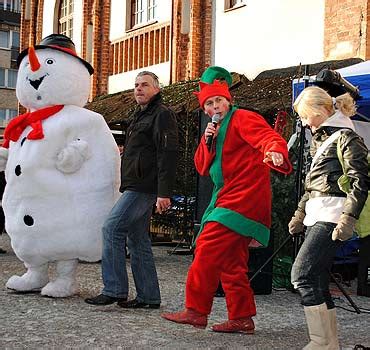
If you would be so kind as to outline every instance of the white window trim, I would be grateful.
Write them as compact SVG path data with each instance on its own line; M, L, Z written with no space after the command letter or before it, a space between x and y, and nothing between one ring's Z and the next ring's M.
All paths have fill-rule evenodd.
M128 8L127 14L127 18L129 18L129 26L126 31L137 29L147 25L148 24L156 23L157 21L157 15L152 18L148 19L149 13L149 0L143 0L143 6L142 13L143 19L142 21L135 24L131 22L132 20L132 13L131 0L128 0L127 5L127 10ZM158 0L156 0L155 5L150 7L157 13L158 9Z
M4 79L4 85L0 85L0 89L2 88L11 89L15 89L16 87L17 86L13 87L8 86L9 80L9 71L13 71L18 72L17 70L13 69L4 68L0 68L0 69L4 69L5 70Z
M72 39L74 27L74 2L75 1L71 0L73 3L73 9L71 13L68 12L69 10L69 1L67 1L67 5L66 6L67 10L67 15L62 17L61 8L62 3L63 1L60 2L59 9L58 27L58 31L61 35L62 33L60 29L61 29L61 25L62 23L66 23L66 30L64 33L64 34ZM70 20L72 20L72 29L70 26ZM71 36L69 35L70 33L71 31Z

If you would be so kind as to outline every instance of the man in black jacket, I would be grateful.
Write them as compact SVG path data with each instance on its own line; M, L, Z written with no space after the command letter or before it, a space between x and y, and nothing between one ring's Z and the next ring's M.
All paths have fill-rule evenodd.
M122 195L113 208L103 227L103 243L102 272L104 288L101 294L93 298L85 299L87 303L95 305L106 305L118 302L119 306L126 308L159 308L161 300L157 275L154 262L148 230L153 207L155 203L157 212L162 213L166 211L170 205L170 198L175 176L178 145L178 137L176 117L173 111L162 104L158 79L156 75L147 71L138 74L135 81L134 94L138 107L134 114L133 119L126 133L125 150L121 167L121 189ZM131 267L134 279L137 295L135 299L127 301L128 289L128 282L124 248L126 240L131 254Z

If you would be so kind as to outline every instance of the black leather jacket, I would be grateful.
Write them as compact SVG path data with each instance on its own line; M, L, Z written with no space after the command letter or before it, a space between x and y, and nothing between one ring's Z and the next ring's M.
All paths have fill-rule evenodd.
M329 145L317 160L313 168L308 174L305 181L305 192L298 206L300 210L305 211L306 202L310 198L323 196L346 197L344 209L344 213L358 219L368 195L369 178L368 175L368 163L367 158L368 150L361 137L352 130L339 127L329 126L323 126L317 129L313 136L310 151L312 157L324 141L339 129L343 129L340 137ZM344 173L342 167L337 156L337 142L340 142L340 148L342 152L344 161L344 166L351 183L351 191L347 194L341 191L336 180Z
M138 108L135 112L133 119L128 128L126 134L125 150L121 165L121 184L120 191L131 190L139 192L156 194L160 197L171 197L175 178L178 149L178 131L176 117L175 113L170 109L162 104L160 93L157 93L150 102L145 110Z

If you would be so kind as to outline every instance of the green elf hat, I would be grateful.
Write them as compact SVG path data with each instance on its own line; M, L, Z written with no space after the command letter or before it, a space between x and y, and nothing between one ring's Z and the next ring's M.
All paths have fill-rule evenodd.
M228 86L230 87L232 83L232 77L230 73L225 69L221 67L217 66L211 66L206 69L202 75L199 82L203 82L208 84L212 84L214 81L216 79L220 81L224 80L226 81Z

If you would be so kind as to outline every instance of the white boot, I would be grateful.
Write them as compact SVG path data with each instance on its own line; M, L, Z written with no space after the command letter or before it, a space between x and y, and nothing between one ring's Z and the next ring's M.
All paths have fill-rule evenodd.
M61 297L66 297L74 295L78 292L78 288L76 280L76 274L78 262L77 258L72 260L58 261L56 263L56 272L57 274L56 279L48 283L41 291L42 295L56 298Z
M14 275L7 281L6 286L8 288L20 292L24 292L39 291L47 284L49 280L48 275L48 264L37 266L32 266L26 263L24 264L27 269L27 272L21 276Z
M337 325L336 310L335 308L328 310L329 318L330 322L331 336L329 346L330 344L330 349L337 350L339 350L340 349L338 339Z
M331 346L332 333L331 328L329 314L327 307L325 303L313 306L305 306L304 309L305 314L309 333L310 341L303 349L306 350L338 350L338 347Z

